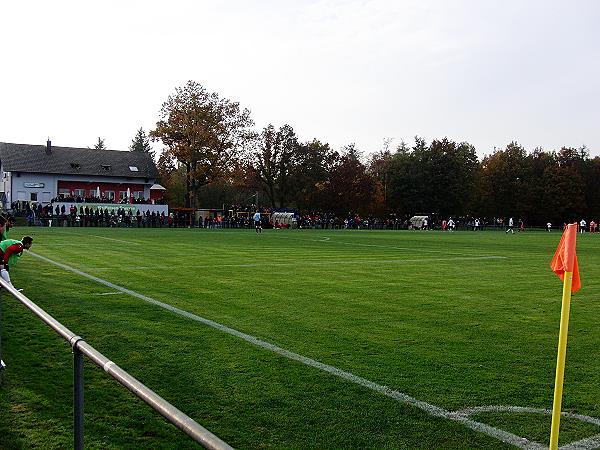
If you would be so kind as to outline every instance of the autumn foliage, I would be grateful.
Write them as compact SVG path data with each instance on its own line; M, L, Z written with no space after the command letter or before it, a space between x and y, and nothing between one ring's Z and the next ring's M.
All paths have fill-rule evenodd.
M356 213L366 216L409 215L419 213L435 213L441 216L473 216L487 218L510 216L522 218L529 224L542 225L549 221L558 224L584 217L600 217L600 158L591 159L586 148L564 147L557 151L537 149L530 153L514 141L479 160L475 148L467 142L456 142L446 137L428 142L417 136L412 147L402 141L394 150L386 140L383 150L368 149L368 159L352 143L337 151L318 139L302 142L289 124L277 128L271 124L256 133L249 111L236 103L209 92L197 83L190 81L167 99L161 110L161 118L149 135L166 147L159 158L159 170L169 190L171 203L194 207L216 207L225 204L259 201L260 205L274 208L289 207L304 211L320 211L340 214Z

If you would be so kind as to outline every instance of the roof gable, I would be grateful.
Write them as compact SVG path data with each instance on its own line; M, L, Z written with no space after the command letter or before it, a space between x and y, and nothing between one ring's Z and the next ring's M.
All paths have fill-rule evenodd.
M46 145L36 145L5 143L0 142L0 160L5 171L14 172L44 173L57 174L72 174L127 177L134 178L158 178L158 173L154 161L148 153L127 151L105 150L52 146L48 153Z

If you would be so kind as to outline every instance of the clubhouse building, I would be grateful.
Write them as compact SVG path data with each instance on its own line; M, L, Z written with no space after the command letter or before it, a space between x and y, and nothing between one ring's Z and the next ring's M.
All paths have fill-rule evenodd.
M15 202L46 205L56 202L86 202L109 203L128 202L152 204L161 202L165 188L155 183L159 173L152 158L148 153L141 152L106 150L53 146L49 139L45 145L35 145L6 143L0 142L0 206L4 209L11 209Z

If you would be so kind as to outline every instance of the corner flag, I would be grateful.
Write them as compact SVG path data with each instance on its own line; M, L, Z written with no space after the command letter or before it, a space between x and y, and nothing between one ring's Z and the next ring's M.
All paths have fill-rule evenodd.
M551 268L564 283L564 276L566 272L572 273L571 293L575 293L581 288L581 284L576 253L576 246L577 224L568 224L562 236L559 244L551 263Z
M576 292L581 288L581 284L576 253L577 223L567 225L551 263L551 268L563 282L563 291L557 361L551 430L550 441L550 450L557 450L560 421L566 353L571 294Z

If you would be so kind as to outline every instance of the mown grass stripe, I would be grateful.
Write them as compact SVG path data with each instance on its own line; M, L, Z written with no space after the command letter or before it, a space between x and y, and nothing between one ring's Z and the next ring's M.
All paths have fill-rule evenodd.
M398 264L414 264L434 262L451 263L458 261L481 260L505 260L509 258L502 256L476 256L472 257L431 258L407 259L360 259L328 260L320 259L319 261L309 260L299 260L304 267L319 266L330 266L334 264L337 266L346 265L361 265L370 264L375 265ZM261 263L261 262L229 264L211 264L210 268L235 268L276 267L298 266L298 260L291 262L269 262ZM157 269L163 266L157 265L153 267L145 266L129 267L126 271ZM188 264L182 265L172 264L168 267L172 269L179 268L184 268L188 269L196 266ZM114 269L112 267L94 267L94 270L102 271Z

